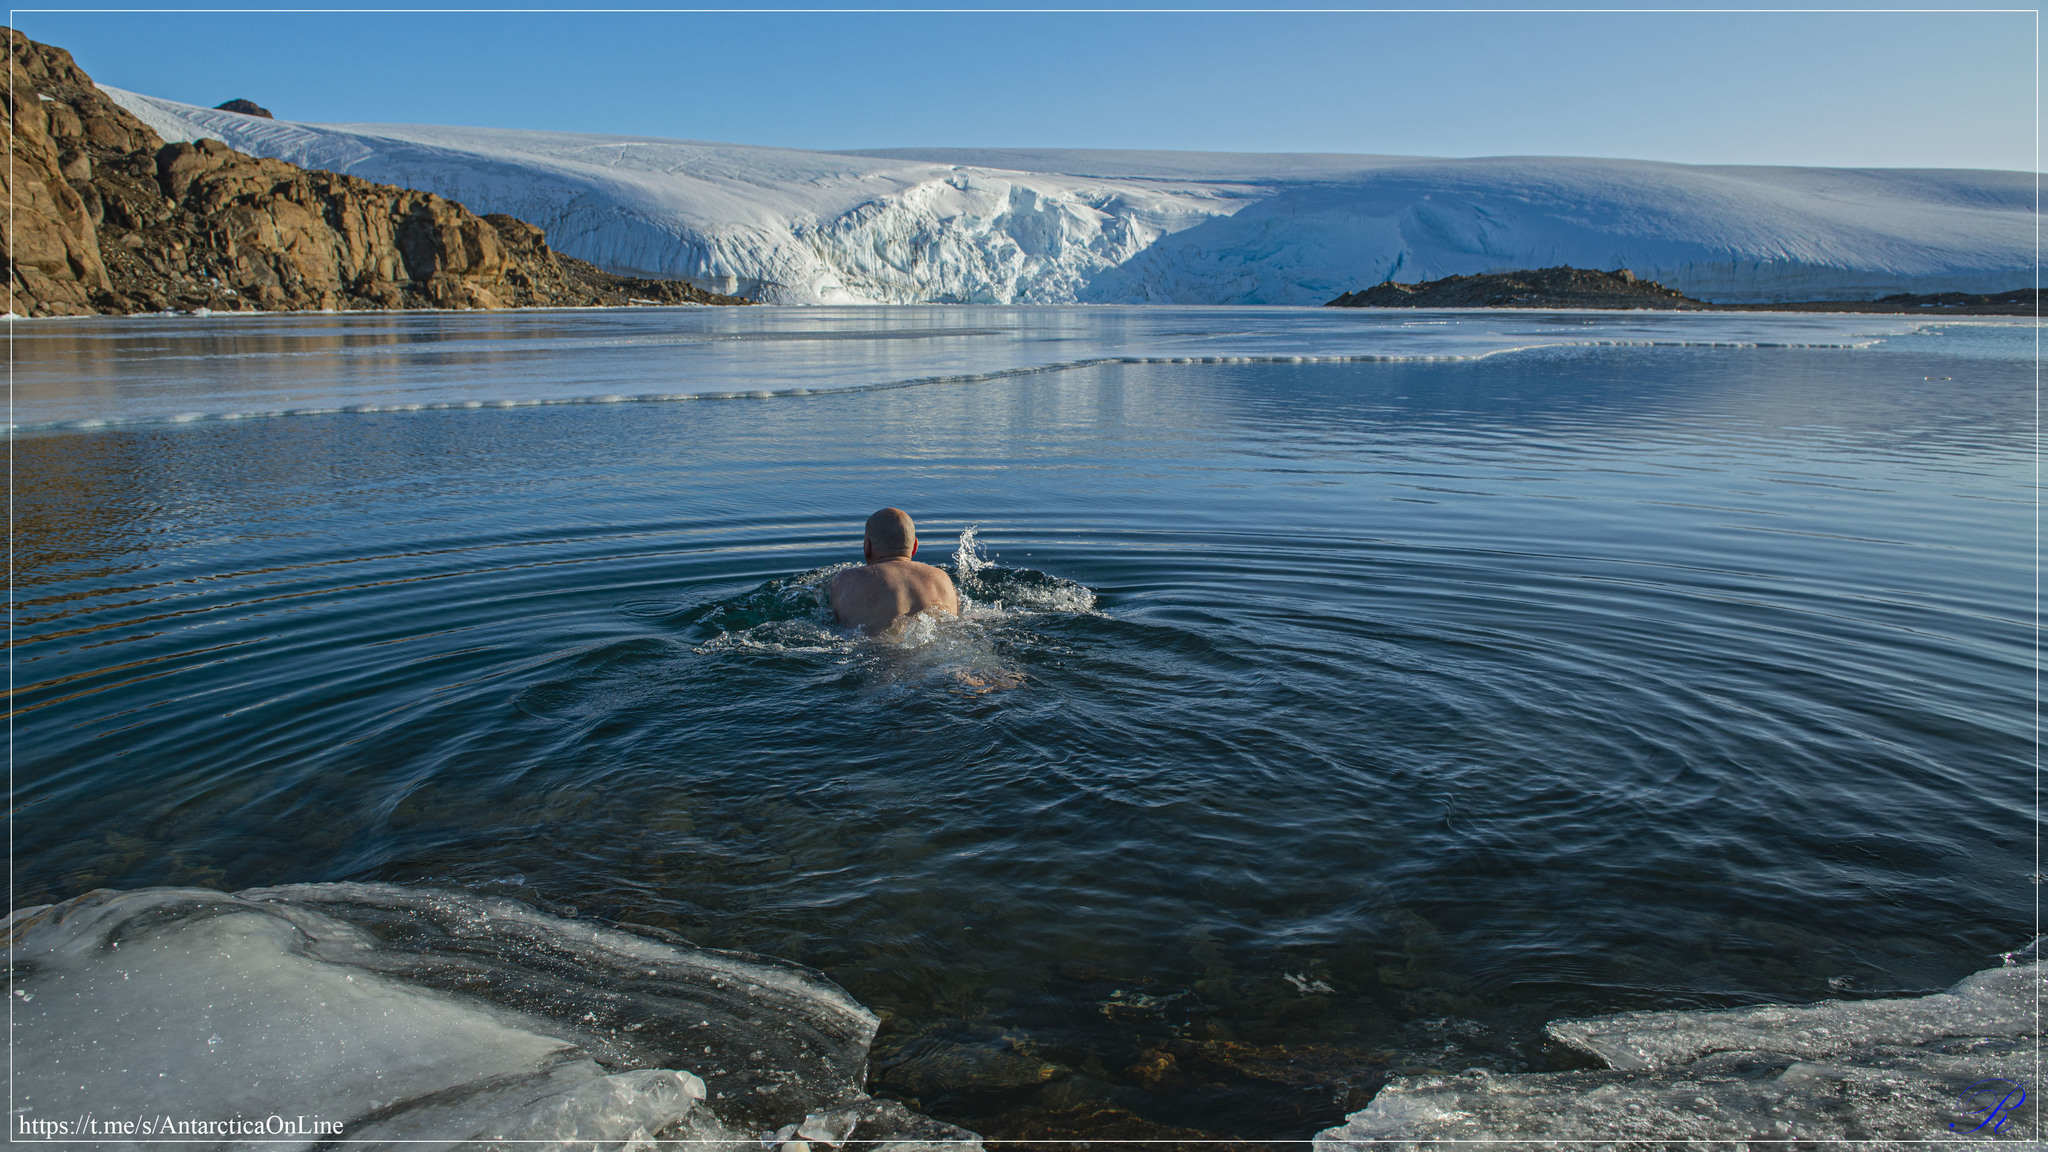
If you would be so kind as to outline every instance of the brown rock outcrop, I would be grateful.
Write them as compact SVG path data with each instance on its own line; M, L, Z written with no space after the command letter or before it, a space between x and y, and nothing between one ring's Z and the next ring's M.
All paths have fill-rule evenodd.
M13 225L5 253L14 296L34 300L40 314L82 314L98 311L95 302L106 297L112 287L98 252L97 214L66 177L67 171L90 178L90 159L82 147L89 138L87 122L73 105L45 92L62 91L85 79L66 54L10 52L10 90L0 97L10 149L8 170L0 175L12 209ZM101 118L94 119L90 130L110 148L139 145L122 123ZM30 43L10 30L11 40ZM59 139L69 146L60 152Z
M9 309L23 316L209 309L214 311L552 306L646 303L747 303L675 282L622 278L551 252L540 229L508 216L481 217L442 197L240 153L215 140L166 145L150 128L102 95L66 52L7 30L11 98L1 96L14 157L8 193L15 210L12 244L0 243L9 276Z

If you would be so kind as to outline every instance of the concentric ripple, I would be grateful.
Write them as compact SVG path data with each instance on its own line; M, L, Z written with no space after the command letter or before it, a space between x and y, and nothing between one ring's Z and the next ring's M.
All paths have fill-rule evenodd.
M1543 1067L1540 1022L1563 1014L1931 990L1986 965L2032 927L2031 331L1954 325L1860 349L1576 347L1446 363L1109 363L943 389L895 389L722 405L595 405L331 415L47 435L16 443L15 901L43 901L103 886L377 880L465 885L815 965L886 1017L871 1086L993 1135L1306 1136L1403 1068ZM859 553L860 520L887 503L919 517L926 557L955 572L967 606L874 641L836 628L819 590ZM505 372L565 371L538 319L533 358L497 332Z

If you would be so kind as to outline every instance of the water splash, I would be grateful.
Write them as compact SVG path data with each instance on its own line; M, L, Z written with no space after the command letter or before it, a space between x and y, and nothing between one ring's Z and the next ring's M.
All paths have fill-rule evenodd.
M961 600L961 618L984 621L1030 613L1080 614L1096 611L1097 595L1085 585L1033 569L1005 567L989 557L978 537L978 525L968 525L960 534L952 560L952 576Z
M993 562L987 558L977 538L978 525L970 524L960 534L953 557L953 574L957 584L974 578L980 571L991 566Z

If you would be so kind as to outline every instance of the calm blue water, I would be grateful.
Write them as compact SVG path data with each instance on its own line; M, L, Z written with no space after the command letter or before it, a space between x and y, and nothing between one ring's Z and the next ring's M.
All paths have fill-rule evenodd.
M2033 929L2033 329L1844 318L1582 317L1394 317L1285 310L766 309L715 315L674 312L17 324L17 424L117 426L20 437L15 447L14 900L37 903L100 887L380 879L468 885L815 965L886 1016L873 1086L989 1134L1306 1136L1403 1069L1546 1066L1540 1023L1565 1014L1927 991L1989 964ZM842 636L821 617L813 585L859 552L859 521L885 503L918 516L927 560L980 555L967 618L895 646ZM118 426L118 421L364 405L360 364L422 404L487 405ZM763 390L824 393L678 402L553 404L563 398L749 392L746 359L709 338L752 330ZM1478 355L1476 359L1292 363L1285 356ZM973 374L977 347L1037 369ZM948 374L956 384L863 389Z

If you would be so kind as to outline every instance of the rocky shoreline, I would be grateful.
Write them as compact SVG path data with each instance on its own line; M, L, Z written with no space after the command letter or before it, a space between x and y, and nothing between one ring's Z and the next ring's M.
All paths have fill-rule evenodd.
M1341 295L1325 304L1330 307L1505 308L1700 311L1848 312L1882 314L2039 316L2039 290L2024 289L1998 294L1941 293L1920 295L1894 294L1875 300L1726 304L1697 300L1655 282L1639 279L1629 270L1602 271L1563 267L1455 276L1411 284L1388 282Z
M66 52L8 29L9 92L1 101L12 151L6 189L15 213L12 232L0 250L9 278L9 311L19 316L423 308L446 309L751 303L680 282L619 276L551 251L541 229L507 215L478 216L447 198L241 153L216 140L171 144L100 92Z

